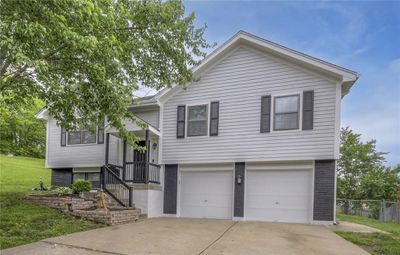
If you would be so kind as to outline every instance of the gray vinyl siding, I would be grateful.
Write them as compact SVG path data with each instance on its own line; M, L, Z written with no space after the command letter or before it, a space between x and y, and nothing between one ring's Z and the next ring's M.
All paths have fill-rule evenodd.
M61 128L56 125L56 121L50 116L48 126L47 151L46 160L47 164L46 167L51 168L62 168L85 167L99 167L105 164L105 144L99 144L73 145L61 146ZM110 144L110 163L122 164L122 143L117 141L116 139L111 139ZM140 118L157 128L159 125L159 110L143 111L138 110L135 114ZM154 162L158 162L156 158Z
M167 164L172 163L255 161L299 160L306 160L334 158L335 136L335 122L336 86L333 82L311 73L274 59L254 49L246 47L240 47L215 66L202 75L201 79L165 102L163 109L163 163ZM306 90L314 90L314 130L273 131L266 133L260 133L260 122L261 96L266 95L273 96L287 94L301 94ZM176 138L176 110L178 105L188 105L209 103L213 101L219 101L219 131L218 136Z
M136 117L137 116L151 125L156 128L160 127L159 126L159 110L152 110L148 111L140 111L135 112Z
M120 139L112 135L110 135L109 146L109 163L111 164L123 166L123 141Z
M104 165L105 150L104 152L105 144L97 144L73 145L61 146L60 142L61 138L61 128L57 126L56 122L53 118L49 118L48 133L48 142L47 167L52 168L61 168L84 167L95 167Z

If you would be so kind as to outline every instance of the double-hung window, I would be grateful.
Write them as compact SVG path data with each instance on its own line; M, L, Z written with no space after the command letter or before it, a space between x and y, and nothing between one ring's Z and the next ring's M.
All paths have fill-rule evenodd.
M273 126L274 130L290 130L299 129L299 122L300 100L300 95L290 95L288 96L280 96L274 98L274 124Z
M193 136L204 136L208 135L208 104L206 104L202 105L188 106L187 115L187 135L188 137Z
M68 145L85 144L97 143L96 142L96 132L94 132L88 129L82 128L80 128L80 129L76 131L68 132ZM94 130L96 130L95 127Z

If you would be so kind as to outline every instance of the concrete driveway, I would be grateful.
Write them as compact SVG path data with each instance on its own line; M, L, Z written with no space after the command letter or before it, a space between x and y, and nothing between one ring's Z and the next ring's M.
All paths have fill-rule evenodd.
M356 246L346 241L332 232L328 227L313 225L253 222L235 222L224 220L185 219L160 218L144 220L136 223L109 227L52 238L35 243L0 251L2 255L17 254L44 255L57 255L72 254L81 255L130 254L172 254L177 255L182 254L186 255L193 254L232 254L278 254L282 255L297 254L319 254L363 255L368 253Z

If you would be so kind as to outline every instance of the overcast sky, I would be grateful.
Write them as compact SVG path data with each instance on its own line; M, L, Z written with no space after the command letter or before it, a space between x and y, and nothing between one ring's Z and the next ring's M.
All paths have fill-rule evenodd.
M206 1L186 1L185 5L188 12L194 11L196 15L196 26L208 25L205 36L208 41L220 45L232 36L239 30L243 30L272 41L358 72L361 76L349 94L342 100L342 127L350 126L354 131L361 134L364 141L376 138L378 150L390 153L386 156L388 165L400 164L400 2L288 2L244 1Z

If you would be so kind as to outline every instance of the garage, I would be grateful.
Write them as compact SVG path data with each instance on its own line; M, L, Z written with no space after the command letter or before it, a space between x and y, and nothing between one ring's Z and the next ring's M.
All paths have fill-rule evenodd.
M197 167L186 167L180 166L180 217L197 218L224 219L232 219L233 184L233 175L232 166L224 167L219 166Z
M247 170L246 192L245 201L245 210L246 220L285 222L303 223L307 223L311 222L312 204L312 165L305 163L306 164L288 165L283 164L267 165L248 165Z

